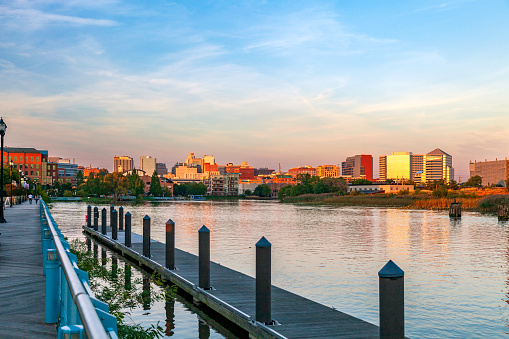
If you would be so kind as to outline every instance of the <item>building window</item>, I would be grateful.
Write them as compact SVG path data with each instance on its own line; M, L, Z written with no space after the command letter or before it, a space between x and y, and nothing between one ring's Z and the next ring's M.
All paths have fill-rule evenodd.
M39 176L39 171L36 171L36 176Z
M17 156L14 156L14 161L17 161Z
M39 169L39 164L36 164L36 169Z
M36 162L39 162L39 157L36 157Z
M28 171L25 171L25 175L28 175Z
M30 168L32 168L33 170L34 166L33 164L32 164L30 164Z
M32 162L34 161L34 157L32 155L30 158L31 163Z
M33 175L33 171L32 172L31 170L30 175Z

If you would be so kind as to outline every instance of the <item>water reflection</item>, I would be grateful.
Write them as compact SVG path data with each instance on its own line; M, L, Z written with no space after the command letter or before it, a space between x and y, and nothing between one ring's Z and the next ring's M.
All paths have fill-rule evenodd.
M460 338L469 337L474 333L484 337L499 337L507 324L509 290L508 223L499 223L496 217L466 211L459 220L451 220L446 212L383 208L329 207L315 207L251 201L223 202L204 201L130 205L124 209L132 214L133 232L141 234L142 218L147 214L151 217L153 228L152 237L161 242L165 242L164 223L171 218L176 224L176 247L197 255L198 229L205 224L211 231L211 260L254 277L254 244L264 235L273 244L273 283L311 299L336 308L373 323L378 323L378 296L377 273L388 259L393 259L405 272L406 333L410 337ZM54 203L52 212L62 231L70 238L82 236L80 227L87 204L73 203ZM164 303L160 306L151 305L151 316L139 314L140 319L158 316L161 321L168 321ZM177 299L174 307L175 317L174 327L167 328L176 337L180 336L178 318L184 307ZM192 336L197 337L196 315L189 327L194 329Z
M175 299L170 297L166 300L165 308L166 314L165 332L166 336L171 336L175 333L173 331L175 327Z
M145 276L143 276L143 285L142 300L143 310L150 310L151 306L151 289L150 278Z

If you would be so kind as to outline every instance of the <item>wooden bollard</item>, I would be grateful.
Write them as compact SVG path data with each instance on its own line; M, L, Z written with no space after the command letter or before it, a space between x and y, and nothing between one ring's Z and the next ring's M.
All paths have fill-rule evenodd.
M271 243L263 236L256 244L256 321L266 324L272 324L271 309Z
M94 222L93 227L95 231L98 231L98 222L99 216L98 207L96 207L98 206L94 207Z
M101 225L101 233L105 235L107 234L106 217L107 219L106 212L107 214L106 209L107 208L103 208L101 214L102 212L101 218L102 216Z
M118 220L118 212L114 209L111 213L111 221L112 235L112 239L114 240L118 240L118 224L117 226Z
M145 257L150 258L150 218L147 214L143 219L143 254Z
M125 230L124 229L124 210L122 206L120 206L118 210L118 227L119 231Z
M461 203L456 202L456 199L454 199L454 202L450 204L449 216L452 218L461 218Z
M131 247L131 216L130 212L127 212L125 215L125 235L124 233L125 239L125 246L127 247Z
M166 268L170 269L171 270L175 269L175 224L170 218L166 223L166 256L165 260Z
M198 232L199 232L199 287L208 290L211 288L210 281L210 232L208 228L203 225Z
M380 331L380 338L404 338L404 273L391 259L378 273L379 279L379 297Z
M110 205L110 224L111 226L111 222L113 218L112 215L112 213L114 209L114 205Z
M87 208L87 218L86 223L87 221L87 227L90 228L92 224L92 219L91 221L92 215L91 216L92 212L92 208L91 205L88 205Z
M501 221L508 221L509 219L509 207L507 206L499 205L498 208L498 220Z

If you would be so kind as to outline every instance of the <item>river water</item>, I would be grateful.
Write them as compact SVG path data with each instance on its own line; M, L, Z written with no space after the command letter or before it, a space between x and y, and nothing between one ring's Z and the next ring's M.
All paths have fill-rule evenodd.
M255 272L255 244L263 235L272 243L272 284L378 325L378 272L390 258L405 272L405 335L414 338L443 338L502 337L507 335L509 322L509 225L505 222L498 222L496 217L472 212L463 212L462 220L449 220L448 212L385 208L305 206L262 201L182 201L123 206L132 214L133 232L142 234L142 219L146 214L151 217L152 237L164 243L165 222L170 218L176 223L176 248L198 254L198 229L205 224L211 231L211 260L252 276ZM85 223L86 203L54 203L51 211L63 233L70 238L81 237L81 225ZM188 311L194 330L185 335L190 338L198 337L198 323L193 312ZM153 312L148 319L142 315L143 323L165 321L164 314ZM211 337L222 337L218 333L211 331Z

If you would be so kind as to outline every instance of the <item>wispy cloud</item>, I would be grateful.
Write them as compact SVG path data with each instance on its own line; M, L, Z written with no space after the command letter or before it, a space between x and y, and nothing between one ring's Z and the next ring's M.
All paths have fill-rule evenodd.
M98 19L75 16L64 15L45 12L31 8L24 9L12 8L4 6L0 6L0 20L3 21L3 25L11 28L26 29L37 29L49 24L56 24L82 26L113 26L117 24L115 21L107 19Z

